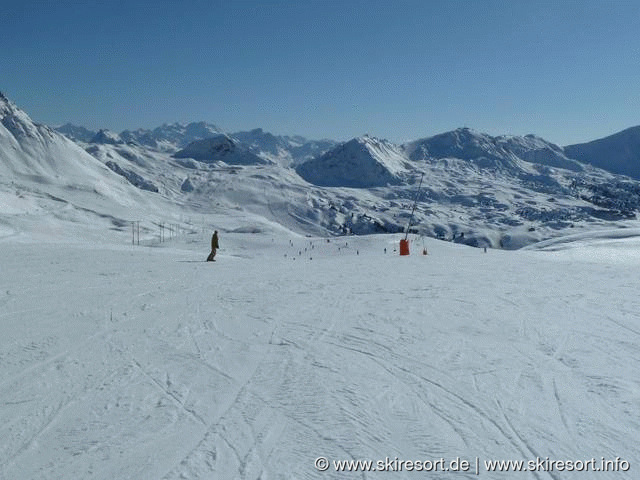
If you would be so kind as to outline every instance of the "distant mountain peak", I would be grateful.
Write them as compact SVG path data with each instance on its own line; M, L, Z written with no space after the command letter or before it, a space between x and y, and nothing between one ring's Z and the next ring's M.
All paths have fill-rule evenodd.
M341 187L367 188L398 184L401 182L401 175L407 171L406 164L406 158L398 147L386 141L366 136L354 138L336 147L317 158L308 161L298 166L296 170L300 176L309 182L320 186Z
M0 93L0 107L3 107L8 106L8 102L9 102L6 96L1 92Z
M97 132L88 129L84 127L80 126L67 122L66 124L59 126L55 127L55 130L64 135L68 138L74 141L78 141L88 143L96 136Z
M123 144L124 142L117 133L111 131L106 129L101 129L95 135L90 142L98 144L109 144L114 145Z
M245 149L240 147L232 138L225 134L218 134L216 136L194 141L174 154L174 158L190 158L207 163L212 163L218 161L222 161L231 165L242 165L265 164L269 162Z
M521 160L550 167L561 168L573 171L581 171L584 167L578 162L567 157L562 148L534 135L518 136L508 135L494 136L465 127L408 143L405 148L411 160L418 161L453 158L469 161L481 168L488 168L496 170L518 171L523 169L523 165L518 163Z
M2 99L0 99L0 123L10 132L14 139L20 142L24 139L30 139L38 137L43 133L50 136L50 131L49 127L37 124L23 111L13 103L10 99L3 95Z
M485 133L478 132L467 127L457 129L414 141L407 144L406 148L411 159L417 161L430 159L455 158L466 160L484 160L482 164L498 166L503 161L512 160L504 150L497 146L495 138Z
M5 95L4 93L0 92L0 114L5 115L7 115L14 111L16 107L15 106Z

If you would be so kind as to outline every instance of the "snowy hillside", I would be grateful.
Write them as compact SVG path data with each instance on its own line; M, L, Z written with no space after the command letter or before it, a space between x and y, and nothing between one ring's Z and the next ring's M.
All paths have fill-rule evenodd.
M565 153L570 157L619 174L627 175L640 180L640 126L630 128L607 137L582 144L571 145L564 147Z
M370 188L397 184L401 183L403 175L408 172L407 160L399 150L399 148L386 141L375 138L366 136L353 139L329 151L316 159L310 160L299 165L296 170L300 176L309 182L319 186L340 187Z
M185 236L152 248L105 244L31 245L4 241L0 250L0 362L0 477L15 480L42 478L230 479L285 478L297 479L394 478L578 479L633 480L640 461L636 435L640 428L640 384L636 370L640 359L640 307L634 281L640 266L638 229L623 239L571 242L554 251L489 252L434 240L427 241L429 256L393 254L399 235L340 239L306 238L275 231L259 234L230 232L236 219L230 216L218 218L222 247L216 263L204 263L210 232ZM364 461L382 469L396 459L451 467L454 460L469 462L458 472L340 472L338 461ZM513 473L489 471L493 461L514 461L537 471ZM567 461L583 471L567 471ZM412 249L423 245L411 235Z
M151 196L142 192L73 142L48 127L34 123L28 116L5 97L0 97L0 237L27 234L50 239L73 238L78 234L74 227L81 225L85 232L96 231L103 235L110 231L115 232L127 231L131 219L143 217L154 220L166 207L166 199Z
M77 145L48 127L33 123L28 115L4 97L0 97L0 153L2 160L0 167L2 181L14 180L36 184L51 185L63 185L81 189L92 188L113 180L104 166L84 151Z

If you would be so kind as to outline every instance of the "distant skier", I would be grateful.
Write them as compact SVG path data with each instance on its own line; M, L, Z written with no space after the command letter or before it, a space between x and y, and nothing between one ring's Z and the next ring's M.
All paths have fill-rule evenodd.
M216 230L215 230L212 236L211 243L211 252L208 257L206 261L215 261L215 258L216 252L219 247L218 231Z

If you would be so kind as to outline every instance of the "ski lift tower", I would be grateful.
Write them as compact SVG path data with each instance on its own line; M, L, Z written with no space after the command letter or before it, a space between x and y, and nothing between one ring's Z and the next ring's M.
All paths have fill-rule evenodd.
M405 234L405 238L400 240L400 255L403 256L409 255L409 243L408 236L410 229L411 224L418 201L422 183L424 175L424 172L422 174L419 185L414 202L412 210L406 230Z

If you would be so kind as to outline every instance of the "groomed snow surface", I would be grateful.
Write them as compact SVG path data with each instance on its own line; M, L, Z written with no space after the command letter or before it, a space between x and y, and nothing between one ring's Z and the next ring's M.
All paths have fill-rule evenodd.
M91 242L41 244L5 239L0 246L0 479L215 479L458 478L637 479L640 466L640 305L638 281L640 241L636 236L588 238L512 252L479 249L427 239L428 256L422 256L422 239L412 239L410 257L397 256L397 235L319 239L268 233L222 233L218 261L206 264L209 234L196 233L153 246L101 245ZM319 471L313 466L316 457L338 460L469 460L470 472L353 472ZM538 457L555 461L621 460L628 463L628 472L487 472L482 465L485 460L534 460ZM481 467L475 475L476 456Z

